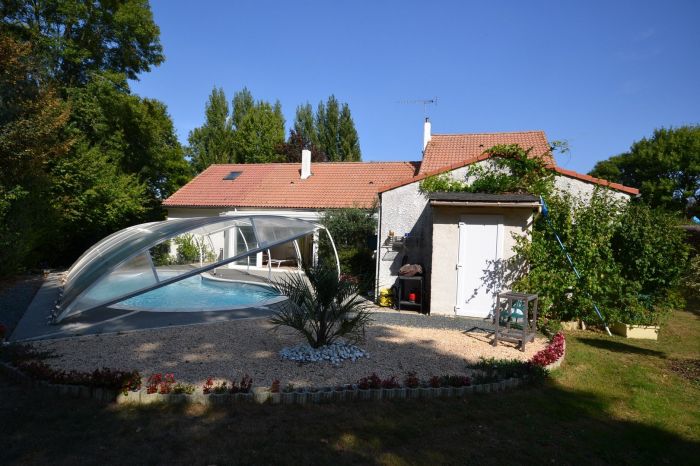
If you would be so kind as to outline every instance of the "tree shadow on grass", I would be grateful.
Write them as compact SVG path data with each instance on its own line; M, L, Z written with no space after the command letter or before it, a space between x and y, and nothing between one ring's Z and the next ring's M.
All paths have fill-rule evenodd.
M0 424L0 434L6 442L0 453L0 463L5 464L237 464L521 464L613 464L617 463L682 464L700 454L700 445L654 426L612 418L607 411L613 401L586 392L565 390L553 383L537 388L527 388L508 393L477 395L461 399L350 403L306 406L271 406L241 405L211 408L179 405L117 406L82 400L46 398L41 391L30 391L6 384L0 377L0 417L6 421Z
M581 338L577 338L578 341L582 343L596 348L621 353L635 354L665 358L665 353L660 351L643 348L625 343L607 339Z

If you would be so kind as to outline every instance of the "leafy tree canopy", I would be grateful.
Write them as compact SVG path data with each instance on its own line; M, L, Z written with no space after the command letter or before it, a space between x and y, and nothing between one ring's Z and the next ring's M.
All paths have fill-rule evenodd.
M130 79L137 79L139 73L149 71L152 66L162 64L164 57L159 39L159 27L154 23L148 0L4 0L0 5L0 16L7 30L18 38L32 43L36 48L34 52L41 60L52 78L69 87L86 83L93 71L111 71L125 74Z
M691 214L695 209L696 193L700 187L700 125L665 129L657 129L651 138L645 138L634 143L628 152L612 157L604 161L598 162L590 174L597 177L639 188L643 199L651 205L678 211L682 211L690 200Z

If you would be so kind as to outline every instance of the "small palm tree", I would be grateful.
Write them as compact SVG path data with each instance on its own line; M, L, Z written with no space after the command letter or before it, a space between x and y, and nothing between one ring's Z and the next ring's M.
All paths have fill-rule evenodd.
M371 320L369 310L370 304L360 296L358 286L355 281L338 276L336 269L321 265L313 268L304 268L306 277L298 274L290 274L272 285L279 293L290 298L281 304L269 321L278 328L282 326L290 327L300 332L307 340L311 347L316 348L330 344L340 336L352 342L364 339L365 327Z

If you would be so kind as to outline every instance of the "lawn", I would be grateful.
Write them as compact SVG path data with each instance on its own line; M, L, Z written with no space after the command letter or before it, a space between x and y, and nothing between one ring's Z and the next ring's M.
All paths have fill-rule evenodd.
M84 464L114 463L133 464L176 463L201 464L260 463L285 464L433 464L437 463L530 464L608 464L612 463L685 464L697 462L700 457L700 387L697 380L697 362L700 357L700 313L696 310L676 312L657 342L626 340L590 332L569 333L566 363L544 386L505 393L475 396L460 400L406 401L310 406L238 406L227 409L166 406L124 407L80 400L44 398L0 379L0 464ZM683 377L671 367L689 368L688 364L673 363L684 358L695 360L695 372Z

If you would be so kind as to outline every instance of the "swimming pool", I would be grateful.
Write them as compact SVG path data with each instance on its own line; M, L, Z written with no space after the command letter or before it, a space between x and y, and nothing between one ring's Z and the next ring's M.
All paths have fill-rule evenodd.
M285 299L269 286L249 282L233 281L207 278L200 275L191 277L128 299L111 306L120 309L159 312L183 312L216 311L228 310L281 301Z

